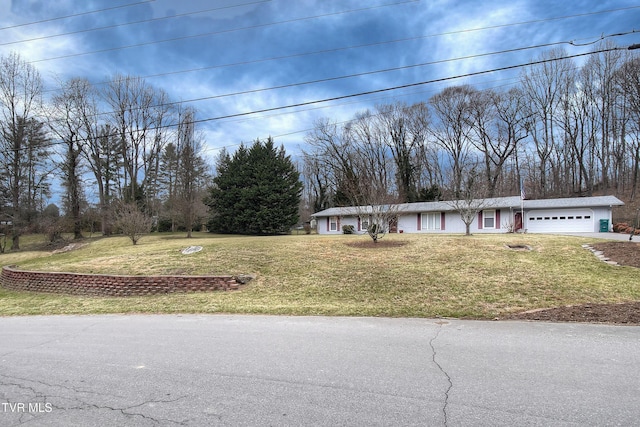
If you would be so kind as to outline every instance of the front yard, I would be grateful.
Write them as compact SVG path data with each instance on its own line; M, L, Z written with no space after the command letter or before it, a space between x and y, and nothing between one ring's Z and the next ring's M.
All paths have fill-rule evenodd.
M503 318L515 313L536 309L585 304L640 302L640 269L627 266L617 267L602 263L580 245L593 242L583 238L539 235L476 235L468 237L457 235L388 235L376 246L367 244L368 237L348 235L332 236L307 235L267 237L246 237L199 234L193 239L184 239L182 235L156 234L145 237L134 247L124 236L91 240L78 249L53 254L50 250L34 250L0 255L1 265L17 264L20 269L118 274L250 274L256 278L240 291L119 298L96 298L15 292L0 289L0 315L120 313L243 313L365 316ZM203 246L203 251L186 255L180 250L193 245ZM515 250L508 246L531 248Z

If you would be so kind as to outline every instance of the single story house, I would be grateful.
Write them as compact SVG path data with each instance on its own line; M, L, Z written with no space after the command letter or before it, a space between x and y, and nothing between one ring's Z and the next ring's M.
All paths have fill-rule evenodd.
M523 200L518 196L512 196L478 200L476 206L483 206L472 223L470 231L474 233L505 233L511 231L523 231L534 233L588 232L610 231L612 226L612 207L625 204L614 196L602 196L532 200ZM389 226L389 232L408 233L465 233L465 225L453 202L439 201L398 204L393 207L398 216ZM369 219L366 213L366 208L348 207L334 207L313 214L318 234L341 234L343 225L352 225L355 233L365 233Z

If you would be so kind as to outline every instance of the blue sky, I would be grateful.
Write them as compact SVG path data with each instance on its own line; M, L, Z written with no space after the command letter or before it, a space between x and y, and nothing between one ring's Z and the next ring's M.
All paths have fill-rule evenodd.
M118 73L144 77L152 85L163 88L173 99L195 107L207 142L207 154L214 157L222 146L233 150L239 143L272 136L294 156L304 147L304 135L318 118L327 117L337 121L349 120L355 113L382 103L425 101L448 85L468 83L479 87L507 87L516 83L519 70L497 72L357 97L223 119L219 117L242 114L461 75L529 62L551 48L530 48L546 44L568 42L583 44L594 42L604 35L640 31L640 2L624 1L493 0L461 1L423 0L152 0L0 0L0 55L15 51L39 70L48 89L55 89L56 81L82 76L97 84ZM609 38L621 47L640 42L640 33ZM590 51L594 46L576 46L558 43L571 55ZM511 53L477 56L512 49ZM311 84L300 84L325 79L333 80ZM229 96L225 95L249 91L253 92ZM395 71L376 71L404 67Z

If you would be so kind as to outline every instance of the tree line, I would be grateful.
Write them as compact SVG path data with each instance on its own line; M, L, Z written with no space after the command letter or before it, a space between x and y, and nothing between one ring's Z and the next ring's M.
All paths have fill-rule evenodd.
M15 53L0 58L0 225L10 236L14 249L19 249L19 237L26 232L46 232L53 235L71 230L76 238L92 226L107 236L136 221L117 221L122 215L142 213L145 225L152 217L158 230L184 230L190 235L192 229L208 222L211 231L269 233L282 232L298 220L289 205L303 198L300 211L306 220L311 213L339 205L383 205L418 201L467 199L471 196L489 197L519 194L523 185L529 198L589 195L612 192L629 203L635 200L640 179L640 57L606 42L579 67L561 50L548 51L520 73L518 83L505 88L479 89L469 85L448 86L424 102L377 105L342 123L326 118L318 121L306 137L302 159L297 172L283 149L275 149L272 139L241 148L232 156L225 151L218 157L216 178L202 156L203 136L194 129L196 110L170 99L166 92L139 77L117 74L98 86L81 77L59 82L53 95L47 97L38 70ZM63 183L62 220L57 206L49 205L54 175ZM259 213L271 206L280 209L280 213ZM302 175L303 189L293 184Z
M352 119L342 123L326 118L319 121L307 135L302 169L305 183L305 201L310 211L319 211L333 206L382 204L466 198L471 191L476 197L494 197L520 194L523 188L528 198L573 197L611 192L632 203L637 195L640 176L640 57L607 42L598 47L585 63L580 67L561 49L548 51L521 72L517 83L506 88L479 89L467 84L447 87L425 101L409 105L401 102L382 105L356 114Z
M110 235L118 222L118 215L133 211L143 213L146 218L154 218L156 225L172 230L183 229L189 234L199 218L206 216L206 208L202 202L209 180L209 169L201 154L203 141L194 128L195 109L171 102L165 91L152 86L139 77L116 74L104 85L93 85L82 77L60 82L53 96L45 101L42 79L35 67L14 53L0 58L0 221L10 236L13 249L20 249L20 235L29 232L46 232L54 235L71 230L76 238L82 237L83 230L96 223L103 235ZM43 206L52 195L52 179L55 175L63 185L62 207L66 214L64 221L58 217L58 206ZM98 202L91 207L87 195Z
M160 231L185 231L190 238L194 229L208 225L209 231L248 234L274 234L289 230L298 220L298 210L302 184L297 170L283 148L277 149L270 138L265 141L256 140L251 147L241 146L233 156L223 150L218 159L216 177L202 155L204 138L195 128L196 110L171 100L165 91L149 84L140 77L116 74L105 83L94 85L84 78L73 78L60 82L53 95L46 99L41 77L36 69L16 53L0 58L0 238L0 250L4 251L8 235L13 250L20 250L20 236L26 233L47 233L52 241L63 232L71 232L77 240L88 228L98 227L101 234L124 233L136 244L139 238L154 227ZM62 217L59 206L47 203L53 193L52 180L56 176L62 184Z

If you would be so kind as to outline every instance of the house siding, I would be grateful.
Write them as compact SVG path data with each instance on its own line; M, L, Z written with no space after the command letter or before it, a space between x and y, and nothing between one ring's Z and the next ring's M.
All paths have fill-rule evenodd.
M445 202L424 202L400 205L404 212L399 214L397 224L397 233L415 233L426 234L449 233L453 234L465 233L466 228L461 219L459 212L450 210L452 208ZM570 216L569 212L578 210L589 211L593 221L589 226L591 232L599 232L601 219L608 219L610 231L612 226L612 206L622 206L623 202L612 196L598 196L589 198L534 200L525 200L524 208L523 228L528 229L530 216L537 212L556 211L561 216L563 211ZM495 228L482 228L482 213L476 216L470 228L470 233L505 233L510 231L510 225L515 222L514 214L521 211L521 201L518 196L503 198L493 199L492 207L486 210L495 210ZM319 234L342 234L342 225L352 225L356 233L363 234L359 220L354 208L332 208L313 215L317 220ZM422 229L423 223L423 214L441 212L440 230L430 230ZM338 229L334 231L329 230L329 216L336 216L338 220ZM539 226L537 232L553 233L552 228L559 229L550 224L550 229L541 231ZM326 222L327 227L319 226ZM596 206L599 204L607 206Z

